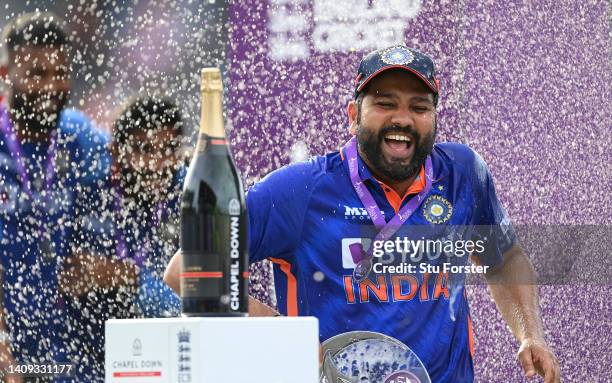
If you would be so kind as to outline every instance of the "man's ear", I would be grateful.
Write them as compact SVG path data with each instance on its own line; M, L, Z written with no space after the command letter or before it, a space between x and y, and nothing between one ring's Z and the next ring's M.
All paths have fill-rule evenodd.
M357 106L356 101L352 100L348 103L347 108L347 112L349 124L349 130L352 135L356 135L356 130L357 112Z

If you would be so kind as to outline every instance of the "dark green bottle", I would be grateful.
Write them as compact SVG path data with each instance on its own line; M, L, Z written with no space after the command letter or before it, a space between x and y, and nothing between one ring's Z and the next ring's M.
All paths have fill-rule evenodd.
M183 314L187 316L245 316L248 312L248 263L247 240L247 216L243 186L232 157L226 136L223 117L223 88L221 74L219 68L206 68L202 70L201 91L202 104L199 136L193 157L184 182L181 209L181 242L182 256L181 287Z

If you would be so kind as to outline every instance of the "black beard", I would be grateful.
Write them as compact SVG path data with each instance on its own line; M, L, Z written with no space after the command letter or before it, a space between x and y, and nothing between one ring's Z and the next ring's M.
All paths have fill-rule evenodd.
M421 137L415 130L410 127L388 126L381 129L377 134L370 129L364 128L360 122L357 125L357 138L361 154L374 169L373 170L387 179L395 181L403 181L414 176L419 172L427 157L432 152L437 129L437 122L436 120L432 134ZM414 153L410 161L400 160L401 159L388 161L382 153L382 146L385 134L392 133L403 133L409 135L412 139L412 145L414 145Z
M68 100L68 95L63 92L52 93L50 92L44 92L24 93L12 91L11 105L12 117L15 123L18 124L27 136L45 136L51 131L57 127L59 123L59 115L64 108ZM41 112L36 110L35 107L41 100L55 100L53 110L49 112Z

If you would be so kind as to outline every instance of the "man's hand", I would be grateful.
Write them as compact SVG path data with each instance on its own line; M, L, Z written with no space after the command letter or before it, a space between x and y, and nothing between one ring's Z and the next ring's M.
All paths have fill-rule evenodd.
M180 248L173 256L168 264L164 273L163 280L177 295L181 296L180 283L180 274L182 266L182 253Z
M250 317L272 317L282 315L278 311L254 298L249 295L249 301L248 312Z
M65 264L62 270L58 276L60 291L73 296L79 297L95 289L112 289L117 288L122 285L133 285L137 283L137 271L136 267L127 261L111 259L101 256L80 253L67 259Z
M487 279L492 296L500 312L517 339L521 344L518 355L519 360L527 377L532 377L537 373L544 376L545 383L555 383L560 382L560 370L558 362L549 346L544 339L544 333L540 313L535 271L529 260L518 245L515 245L505 253L503 266L494 272L487 274Z
M3 341L5 342L0 342L0 369L4 375L6 373L10 365L15 365L15 361L10 350L10 346L8 341ZM18 375L12 375L10 376L4 376L2 382L11 383L23 383L23 378Z
M530 378L534 376L536 373L544 377L544 383L560 383L560 366L554 354L544 340L530 339L525 339L521 344L518 354L519 361L522 366L526 376Z
M166 268L163 279L165 283L173 289L176 294L180 296L180 275L182 263L182 253L180 248L174 255ZM278 316L280 315L278 311L271 307L250 296L249 297L249 316L254 317L265 317Z

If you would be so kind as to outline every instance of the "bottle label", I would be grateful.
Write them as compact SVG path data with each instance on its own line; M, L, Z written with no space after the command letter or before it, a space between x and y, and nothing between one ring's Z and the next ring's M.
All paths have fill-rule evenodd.
M240 273L240 239L239 235L240 231L240 202L236 199L231 199L228 206L228 210L230 215L230 256L231 260L230 269L230 309L234 311L240 310L241 299L240 288L240 282L241 278Z
M209 145L228 145L226 138L212 137L204 133L199 133L199 135L196 146L196 152L201 153L205 151Z
M214 298L219 297L223 292L223 284L224 276L222 271L218 270L205 270L199 266L190 266L180 274L182 297ZM192 258L196 257L203 259L214 259L219 258L219 255L211 253L204 253L200 254L188 253L183 255Z

